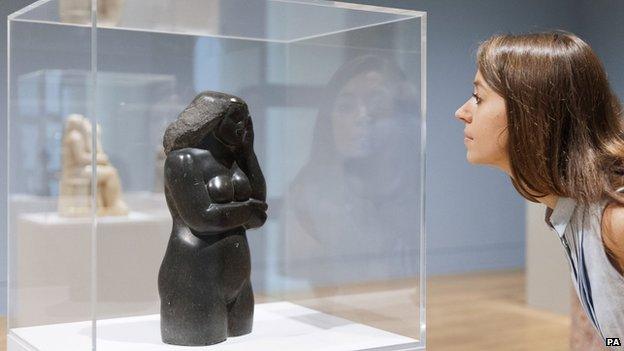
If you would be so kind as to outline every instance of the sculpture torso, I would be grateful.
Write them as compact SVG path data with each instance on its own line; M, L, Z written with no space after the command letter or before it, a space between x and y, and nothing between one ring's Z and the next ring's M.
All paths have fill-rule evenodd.
M208 131L191 147L170 150L165 161L165 195L173 220L172 233L159 274L159 292L161 299L161 333L164 342L179 345L209 345L224 341L229 336L240 336L252 331L254 301L250 278L251 268L250 254L245 230L260 227L266 219L266 184L251 144L234 146L218 139L216 133ZM180 119L188 118L193 120L179 125L174 123L167 129L171 134L183 140L202 127L201 123L209 123L211 113L231 119L231 110L226 107L214 112L216 103L232 104L232 98L221 99L222 95L203 93L193 102L208 104L198 111L193 104L182 113ZM227 127L237 128L249 118L245 105L244 114ZM236 128L227 131L231 142L236 136ZM198 128L188 128L189 123L198 122ZM252 137L251 121L246 131ZM169 139L165 135L165 150Z
M197 148L188 148L170 152L165 165L165 173L171 168L172 159L181 158L188 158L191 160L181 167L177 165L176 173L186 174L189 178L185 181L191 181L196 185L200 185L205 188L206 197L199 199L197 193L189 192L178 192L174 195L167 191L168 201L173 201L169 206L174 216L178 218L198 235L202 235L202 231L194 228L192 224L183 222L184 215L193 217L194 213L180 213L181 209L174 203L186 201L190 198L195 198L201 201L206 201L210 204L242 203L250 199L253 191L249 179L234 160L215 157L211 151ZM171 181L166 180L166 188ZM200 210L196 207L193 212ZM224 228L221 232L228 232ZM215 233L213 230L206 233Z
M216 278L222 288L221 292L227 301L232 301L239 294L243 284L249 281L251 270L250 257L245 230L243 226L215 231L211 230L207 231L198 230L184 221L184 217L194 215L186 213L182 215L176 207L170 207L175 220L173 235L178 237L181 250L176 255L185 259L187 263L193 261L198 265L204 265L209 262L214 267L220 267L224 274L220 277L211 276L215 272L201 270L195 271L194 279L200 282L212 284ZM169 157L192 157L192 162L183 172L201 175L201 178L192 180L205 186L212 204L224 204L249 200L251 189L248 178L240 169L235 162L219 162L208 150L194 149L184 149L171 153ZM179 197L185 194L176 194L173 198L171 193L167 192L168 202L175 201L188 201ZM226 265L221 261L224 257L227 261ZM199 212L202 208L195 208Z
M211 154L207 152L198 155L199 166L205 175L204 179L207 185L209 195L215 203L227 203L235 201L242 202L250 199L252 191L248 178L235 162L230 167L220 164L213 159Z

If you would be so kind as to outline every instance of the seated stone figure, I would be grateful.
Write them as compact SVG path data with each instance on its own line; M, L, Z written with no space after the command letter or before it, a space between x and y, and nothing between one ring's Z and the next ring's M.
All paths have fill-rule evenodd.
M89 24L91 23L91 0L59 0L59 14L61 21L66 23ZM97 4L98 20L98 25L110 26L114 26L119 23L122 15L122 11L125 0L98 0Z
M73 114L67 118L62 143L62 167L58 208L60 216L88 216L91 212L91 182L93 178L92 171L92 131L91 124L83 115ZM123 200L120 180L116 168L110 164L108 157L102 150L100 138L100 129L98 124L96 134L97 212L100 216L112 216L127 215L129 211L127 205Z

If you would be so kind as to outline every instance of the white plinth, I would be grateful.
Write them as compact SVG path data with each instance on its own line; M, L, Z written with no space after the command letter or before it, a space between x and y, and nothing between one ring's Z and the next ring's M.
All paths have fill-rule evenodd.
M417 340L381 330L287 302L256 304L253 333L241 337L229 338L225 343L204 347L184 347L168 345L161 342L160 336L159 315L111 319L99 321L97 331L97 350L110 351L165 351L186 350L253 351L348 351L373 349L378 350L393 350L415 350ZM80 322L11 329L8 336L8 351L79 351L91 349L91 322Z
M11 293L11 308L14 314L12 320L15 327L87 320L90 316L91 273L91 222L89 218L60 218L56 212L23 213L17 217L17 229L12 241L14 256L12 281L18 283ZM128 216L108 217L99 217L97 229L97 272L99 312L103 319L132 315L158 313L157 275L171 230L171 216L166 212L143 212L133 211Z

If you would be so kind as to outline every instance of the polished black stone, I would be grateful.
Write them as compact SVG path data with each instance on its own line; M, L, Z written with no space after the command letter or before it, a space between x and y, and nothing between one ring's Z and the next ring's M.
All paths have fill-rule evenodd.
M173 220L172 232L159 274L158 285L161 302L161 335L164 343L189 346L211 345L224 341L230 336L239 336L252 332L254 300L250 277L251 266L246 230L262 226L266 220L266 183L253 149L253 127L247 104L238 97L216 92L200 93L166 130L163 143L167 157L165 163L165 195Z

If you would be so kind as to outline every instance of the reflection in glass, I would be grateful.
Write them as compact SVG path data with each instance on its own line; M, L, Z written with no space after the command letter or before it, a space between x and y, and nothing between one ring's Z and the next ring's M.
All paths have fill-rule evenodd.
M346 63L334 74L324 91L315 127L309 159L290 186L285 202L284 238L285 263L283 273L293 278L302 279L313 286L324 286L412 275L417 271L417 251L418 202L418 119L412 117L418 111L416 90L392 59L366 55Z

